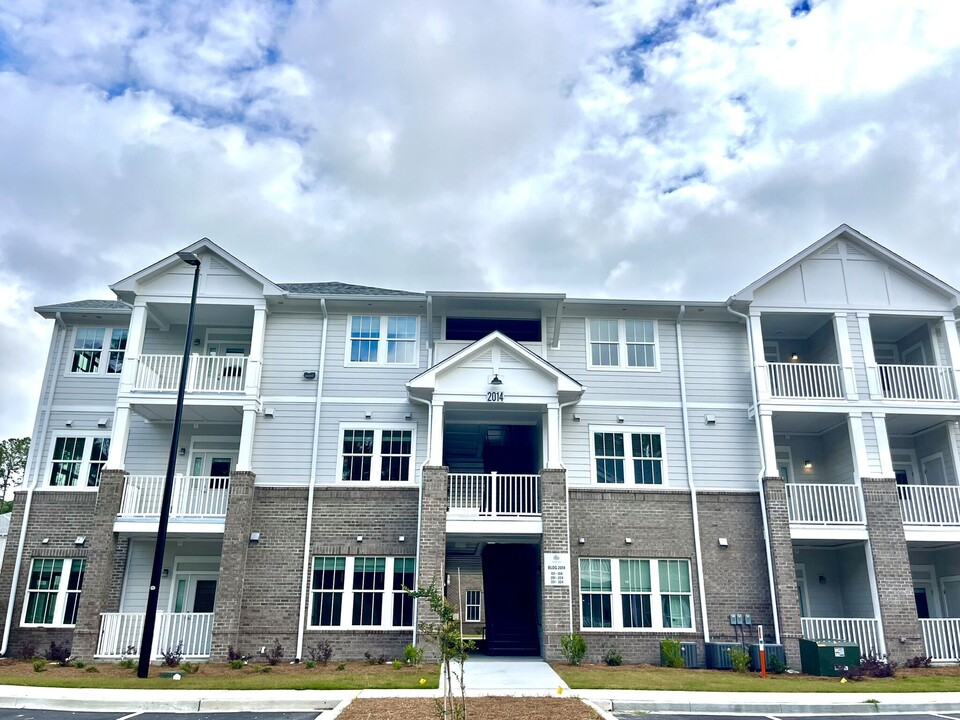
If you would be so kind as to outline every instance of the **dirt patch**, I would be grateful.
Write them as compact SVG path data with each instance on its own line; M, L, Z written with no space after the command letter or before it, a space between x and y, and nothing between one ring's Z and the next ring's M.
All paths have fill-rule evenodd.
M482 720L596 720L599 716L595 711L580 700L555 698L480 697L467 699L467 717ZM435 700L420 698L392 698L376 699L357 699L339 716L339 720L434 720L438 717Z

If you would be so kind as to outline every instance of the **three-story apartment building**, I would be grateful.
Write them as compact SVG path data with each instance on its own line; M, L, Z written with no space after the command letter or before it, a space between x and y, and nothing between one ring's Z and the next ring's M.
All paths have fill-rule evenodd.
M655 661L663 636L699 643L736 639L730 615L745 614L796 661L799 637L841 637L894 660L924 654L943 661L960 660L960 551L958 291L844 225L725 302L689 302L568 298L562 294L393 291L338 283L276 284L205 238L187 248L202 264L153 653L181 645L187 657L223 659L230 648L249 653L279 641L293 658L324 637L341 657L400 653L417 635L418 609L403 588L435 583L458 603L467 629L485 632L489 653L558 656L561 636L581 632L594 656L612 646L631 661ZM0 585L7 598L2 652L11 655L65 641L82 657L116 658L138 652L181 368L193 271L174 254L111 286L117 301L83 301L37 308L54 326L25 484L17 495Z

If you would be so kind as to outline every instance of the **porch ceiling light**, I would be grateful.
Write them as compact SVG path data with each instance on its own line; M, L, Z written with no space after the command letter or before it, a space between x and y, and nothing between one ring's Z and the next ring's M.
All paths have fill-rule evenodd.
M805 459L803 465L804 469L809 470L813 469L813 464L811 460L807 459Z
M502 380L499 379L498 374L494 374L493 378L490 382L491 386L492 385L498 386L503 384Z
M791 362L797 362L799 361L799 357L798 353L794 352L791 356Z

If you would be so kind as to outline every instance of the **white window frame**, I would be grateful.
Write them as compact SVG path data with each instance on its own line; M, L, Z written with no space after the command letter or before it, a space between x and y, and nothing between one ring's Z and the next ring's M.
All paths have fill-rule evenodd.
M28 572L20 625L24 627L75 627L75 623L67 624L63 622L64 615L66 608L67 597L72 594L82 595L82 578L80 590L69 590L69 579L74 563L87 561L85 557L33 557ZM60 584L56 591L54 618L53 623L30 623L26 621L30 594L34 592L54 592L47 590L31 590L29 586L35 561L58 560L63 561Z
M652 427L613 425L590 425L589 430L589 441L591 485L598 488L613 489L650 489L665 488L669 487L667 439L665 427ZM597 478L595 437L596 433L617 433L623 435L624 457L624 483L600 483ZM633 434L651 434L660 436L661 444L661 484L645 484L636 482L635 477L632 450L632 438Z
M110 378L120 379L122 372L122 365L120 372L108 372L110 355L111 351L110 347L113 331L127 331L127 339L129 343L129 328L125 326L89 326L85 325L75 327L71 335L69 350L65 368L65 376L71 377ZM77 336L80 331L89 329L98 330L104 330L103 344L99 351L100 356L97 370L93 372L74 371L73 366L75 354L78 350L76 346ZM127 349L126 345L121 352L125 363Z
M371 486L384 487L407 487L417 483L416 470L417 440L415 423L402 423L386 425L373 425L366 423L341 423L338 436L336 474L335 479L338 484L344 487L367 487ZM374 431L373 453L371 459L370 481L355 480L343 480L344 457L343 452L344 434L349 430ZM408 460L407 481L385 481L380 479L383 457L381 453L383 431L406 431L411 433L411 453Z
M659 327L658 320L649 318L619 318L585 317L585 337L586 365L588 370L644 372L660 372L659 335ZM627 349L629 344L626 340L625 324L627 320L653 323L653 338L654 366L632 366L628 364L628 359ZM617 340L618 350L618 365L597 365L592 362L592 341L590 324L592 320L605 321L616 321L618 330Z
M482 590L469 589L465 591L464 600L464 622L481 622L481 614ZM475 594L475 602L471 603L471 594Z
M608 633L613 632L636 633L659 633L692 634L697 632L692 564L688 558L619 557L615 558L590 556L578 558L577 569L577 589L579 596L580 631L587 633ZM624 627L623 621L622 594L620 587L620 560L640 560L649 562L651 590L651 627ZM610 602L611 608L611 627L584 627L582 611L584 591L580 589L580 563L585 560L604 560L610 562L611 580ZM663 621L662 596L684 594L689 598L691 628L664 627ZM686 564L690 590L686 593L665 592L661 588L660 581L659 564L661 560L678 561ZM600 594L590 592L586 590L586 594ZM626 594L647 594L630 592Z
M110 434L58 433L50 438L43 490L78 492L97 492L100 486L86 486L91 464L91 457L95 440L111 440ZM83 456L79 464L78 484L70 486L60 486L51 484L53 467L56 461L55 454L57 439L84 439ZM102 465L106 466L106 460Z
M413 556L362 555L358 556L327 554L312 555L311 564L310 597L308 611L308 626L311 630L330 631L371 630L412 630L412 625L393 625L393 612L395 599L401 594L393 589L394 568L395 560L412 558ZM315 592L312 581L313 564L319 557L336 557L345 559L344 576L344 586L341 592L340 623L335 625L312 625L314 597ZM385 558L384 585L382 592L381 615L379 623L368 625L353 625L354 596L366 591L354 591L353 586L354 571L357 558L368 559ZM413 571L416 578L416 564Z
M345 334L344 367L420 367L420 316L407 314L386 314L382 315L374 313L355 313L347 316ZM415 335L412 341L415 349L413 362L389 362L387 348L388 340L385 336L390 318L414 318L416 326ZM380 326L379 334L376 340L377 348L377 361L355 361L351 360L352 336L352 326L354 317L374 317L379 318Z

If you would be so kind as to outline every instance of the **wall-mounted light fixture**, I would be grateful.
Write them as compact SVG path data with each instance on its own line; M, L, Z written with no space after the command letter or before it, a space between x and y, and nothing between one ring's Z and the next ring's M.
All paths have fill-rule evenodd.
M718 545L725 548L729 546L729 543L728 538L724 537L720 537L719 539L718 537Z
M819 584L826 584L827 580L825 576L824 575L820 575L819 574L818 579Z
M366 411L365 411L364 415L366 419L371 419L372 417L372 411L368 410Z
M265 418L275 418L275 409L271 407L268 407L263 409L263 414Z
M805 459L803 463L803 468L806 470L812 470L813 466L813 462L809 459Z
M799 357L798 353L794 352L795 353L792 353L790 358L791 362L797 362L799 361Z
M72 427L74 421L71 419L67 420L64 423L66 427Z
M356 541L359 543L363 541L363 536L361 535L357 535L356 537Z
M252 543L258 543L261 537L261 533L256 531L250 533L249 540Z
M317 377L317 371L308 370L307 371L303 371L302 375L305 380L315 380Z
M580 422L581 420L581 416L578 414L573 414L573 416L572 418L574 422Z
M498 386L503 384L502 380L499 379L498 374L495 374L490 382L491 386L492 385Z
M170 573L170 572L169 568L163 568L161 574L162 577L168 577Z
M622 424L625 421L623 416L617 416L617 423L618 423Z
M412 413L408 412L404 415L404 419L408 421L412 419Z
M75 539L74 544L78 546L82 546L85 542L86 538L82 535L78 535Z
M49 538L44 538L41 540L41 544L45 545L49 543Z
M400 535L398 538L398 542L405 542L405 537L404 535Z
M716 415L708 414L704 416L704 421L706 425L716 425L717 421Z
M578 540L578 544L580 545L584 545L585 543L585 538L581 537Z
M625 540L625 544L627 545L631 545L632 543L632 538L628 537L626 537Z
M186 454L186 449L185 447L181 447L180 449L179 447L178 454L180 456L185 456Z
M97 426L100 428L105 428L109 422L109 418L105 417L102 417L97 420Z

